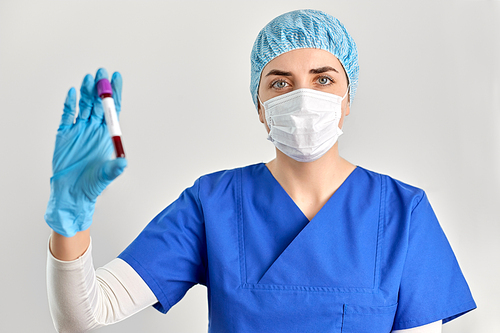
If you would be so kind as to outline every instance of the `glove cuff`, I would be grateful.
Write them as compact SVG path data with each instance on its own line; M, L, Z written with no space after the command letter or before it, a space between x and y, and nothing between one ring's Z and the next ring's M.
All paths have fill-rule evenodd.
M55 194L53 187L51 193L44 218L47 224L56 232L66 237L73 237L77 232L85 230L89 228L92 222L95 205L96 200L89 200L86 198L77 198L67 195Z

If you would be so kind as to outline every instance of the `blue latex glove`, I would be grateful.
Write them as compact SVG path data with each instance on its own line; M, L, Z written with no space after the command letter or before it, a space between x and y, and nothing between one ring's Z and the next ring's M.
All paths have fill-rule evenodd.
M53 176L50 181L51 187L50 197L45 216L45 220L52 229L63 236L70 237L74 236L76 232L85 230L91 226L96 199L109 183L122 173L127 164L127 160L123 158L111 159L113 151L113 145L104 118L104 114L101 100L97 94L96 84L98 80L109 77L105 69L98 69L95 79L89 74L84 78L81 88L81 95L79 103L79 114L75 121L76 107L76 92L74 88L70 89L66 98L63 115L57 133L52 165L53 169ZM111 81L116 110L119 114L121 107L122 76L115 71Z

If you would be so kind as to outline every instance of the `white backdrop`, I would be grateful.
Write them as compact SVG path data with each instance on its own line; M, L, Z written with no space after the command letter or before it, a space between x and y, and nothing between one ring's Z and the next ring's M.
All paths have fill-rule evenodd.
M71 86L79 87L84 75L101 67L122 72L124 82L121 122L129 165L124 174L105 191L98 201L92 229L95 265L102 265L118 255L147 223L201 174L273 159L274 149L258 119L249 94L249 54L257 33L272 18L291 9L312 8L323 10L341 19L358 44L360 68L359 88L340 140L341 154L351 162L425 189L457 256L478 305L478 309L444 326L444 332L497 332L500 325L500 228L496 210L500 205L500 1L312 1L62 1L0 1L0 162L1 279L0 332L54 332L48 309L45 285L46 247L50 228L42 220L48 198L53 146L65 96ZM151 308L102 332L205 332L207 327L206 288L197 286L165 316Z

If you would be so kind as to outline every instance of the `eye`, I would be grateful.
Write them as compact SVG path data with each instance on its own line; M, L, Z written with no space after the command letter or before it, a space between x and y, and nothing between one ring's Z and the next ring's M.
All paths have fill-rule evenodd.
M286 81L282 80L276 80L271 83L271 87L277 89L282 89L286 87L287 87L288 83Z
M333 83L334 82L333 79L328 76L322 76L318 78L317 81L320 85L328 85Z

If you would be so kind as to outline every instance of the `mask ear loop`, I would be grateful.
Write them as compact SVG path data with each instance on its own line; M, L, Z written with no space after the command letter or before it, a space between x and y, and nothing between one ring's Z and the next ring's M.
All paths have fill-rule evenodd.
M345 99L350 91L350 84L348 84L347 90L345 94L342 99L343 101Z
M265 114L264 119L270 131L271 131L272 127L272 126L269 122L267 118L267 113L263 113ZM260 97L257 93L257 97L259 102L262 106L264 112L266 111L263 103L260 99ZM269 131L268 135L267 140L274 142L273 138L271 136Z
M265 112L266 110L263 103L260 99L260 97L261 96L257 95L258 100L260 104L261 106L262 104L262 108L265 116L264 115L264 120L265 120L269 128L271 127L271 126L267 120L267 116L268 116L266 112Z
M342 98L342 101L346 98L350 90L350 84L348 84L347 90L345 94ZM341 128L337 126L337 127L340 131L339 136L343 134L343 130L342 129L344 125L345 124L342 124L342 128ZM345 118L344 116L344 120L345 122ZM350 105L350 102L349 103Z
M265 112L265 110L264 105L260 99L260 97L257 93L258 102L259 100L260 106L261 104L264 109Z

